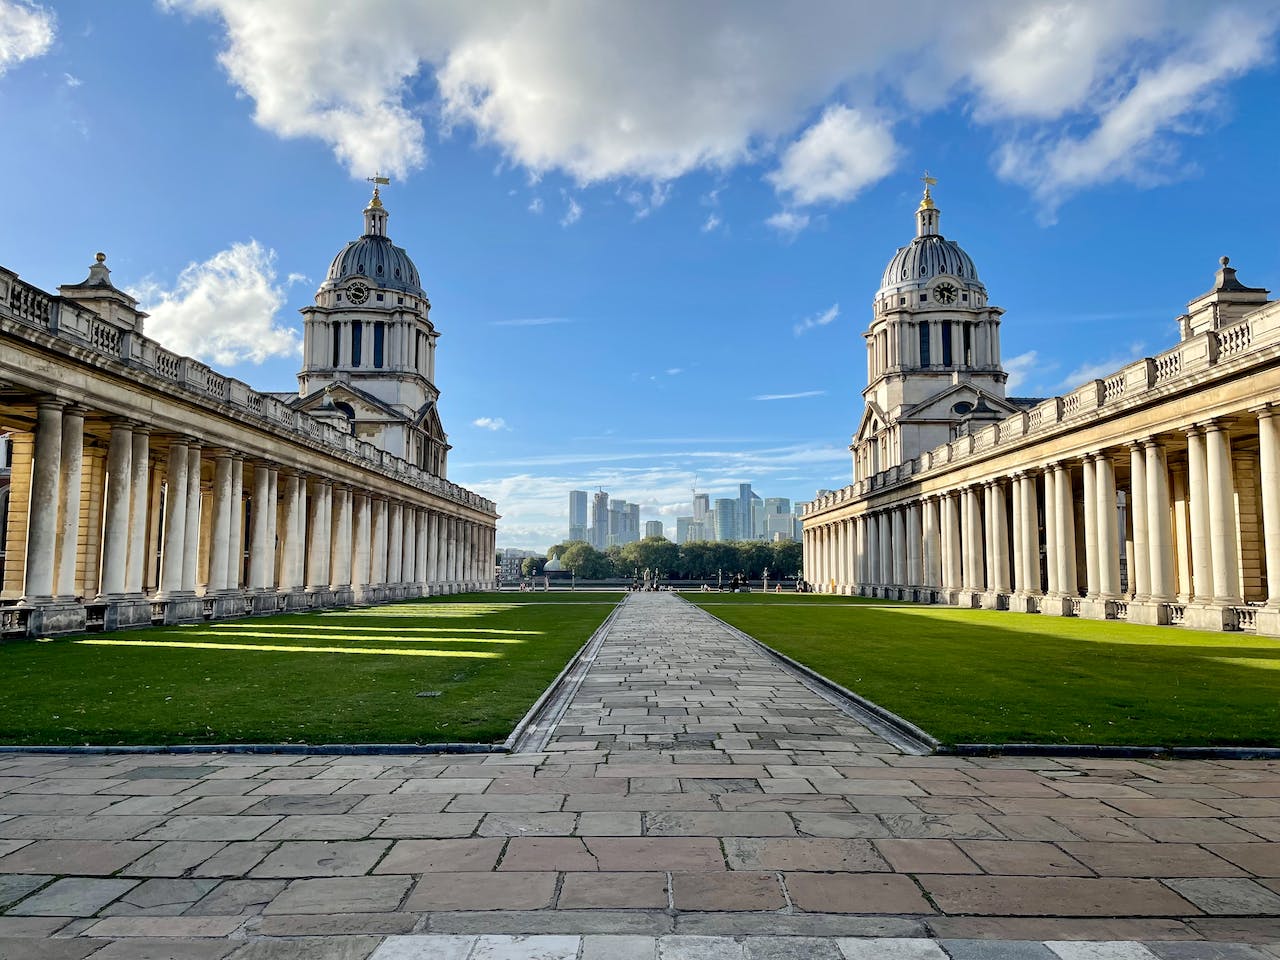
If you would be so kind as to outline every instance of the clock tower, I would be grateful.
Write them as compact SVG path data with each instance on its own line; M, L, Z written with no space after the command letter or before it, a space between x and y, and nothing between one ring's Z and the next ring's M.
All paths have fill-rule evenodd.
M886 267L874 301L872 321L865 334L868 385L864 391L865 410L851 446L855 481L867 478L954 438L978 420L1003 418L1019 408L1004 397L1007 377L1000 360L999 328L1002 309L988 304L987 292L969 255L956 243L940 234L940 213L930 193L936 181L926 173L924 193L916 212L916 236L908 245L899 248Z

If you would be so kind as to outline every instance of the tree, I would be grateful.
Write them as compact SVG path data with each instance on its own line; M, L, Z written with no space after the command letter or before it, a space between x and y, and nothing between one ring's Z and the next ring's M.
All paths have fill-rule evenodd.
M671 577L677 572L680 565L680 550L675 544L661 537L650 537L625 545L620 552L621 561L626 571L634 572L638 568L642 573L646 569Z
M774 559L770 566L771 576L776 578L791 577L796 577L801 574L803 567L803 548L800 542L792 540L786 540L773 544Z
M521 566L522 574L527 577L532 577L542 575L545 563L547 562L546 558L536 557L528 557L523 560Z
M573 572L578 578L591 580L602 579L612 576L612 565L608 557L596 550L584 541L575 541L566 545L564 552L559 556L562 567Z

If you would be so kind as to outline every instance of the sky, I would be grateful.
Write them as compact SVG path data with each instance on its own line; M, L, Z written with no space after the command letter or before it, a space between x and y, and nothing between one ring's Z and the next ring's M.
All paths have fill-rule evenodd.
M447 2L404 0L132 0L116 3L0 1L1 264L46 290L83 279L96 251L106 251L114 282L143 300L149 336L264 390L296 390L301 318L336 251L361 232L370 175L388 174L389 235L416 260L441 335L436 367L453 480L498 501L500 546L544 548L566 536L568 490L603 488L668 526L689 510L690 490L731 497L748 480L759 494L803 500L851 481L849 446L867 373L862 336L885 263L912 236L923 171L933 174L942 232L968 250L1002 318L1002 349L1014 396L1053 396L1176 342L1175 318L1211 284L1219 255L1230 255L1243 283L1280 289L1278 1L902 0L795 0Z

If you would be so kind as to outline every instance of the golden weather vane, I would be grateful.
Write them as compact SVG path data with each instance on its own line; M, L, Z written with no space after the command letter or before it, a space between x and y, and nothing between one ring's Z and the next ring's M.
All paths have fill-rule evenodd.
M925 197L929 196L930 187L937 184L937 179L929 174L929 171L926 169L923 176L919 179L925 184Z

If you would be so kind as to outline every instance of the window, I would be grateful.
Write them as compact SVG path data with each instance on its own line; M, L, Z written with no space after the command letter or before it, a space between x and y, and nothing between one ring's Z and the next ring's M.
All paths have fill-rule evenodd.
M942 340L942 366L949 367L953 365L952 332L952 325L951 321L944 321L941 326Z
M360 321L353 321L351 325L352 334L351 339L351 366L357 368L361 366L362 358L362 349L363 323Z
M336 367L340 365L341 361L341 324L334 323L331 330L332 334L332 365Z
M919 347L920 367L927 367L931 365L930 350L930 329L927 323L918 324Z
M373 367L378 370L384 367L385 324L382 322L376 322L374 328L373 361Z
M963 324L963 363L969 366L973 366L973 361L972 324Z
M928 295L923 293L920 296L920 302L927 302L928 300Z
M965 293L963 294L962 295L962 301L964 302L968 302L969 298L969 294Z

